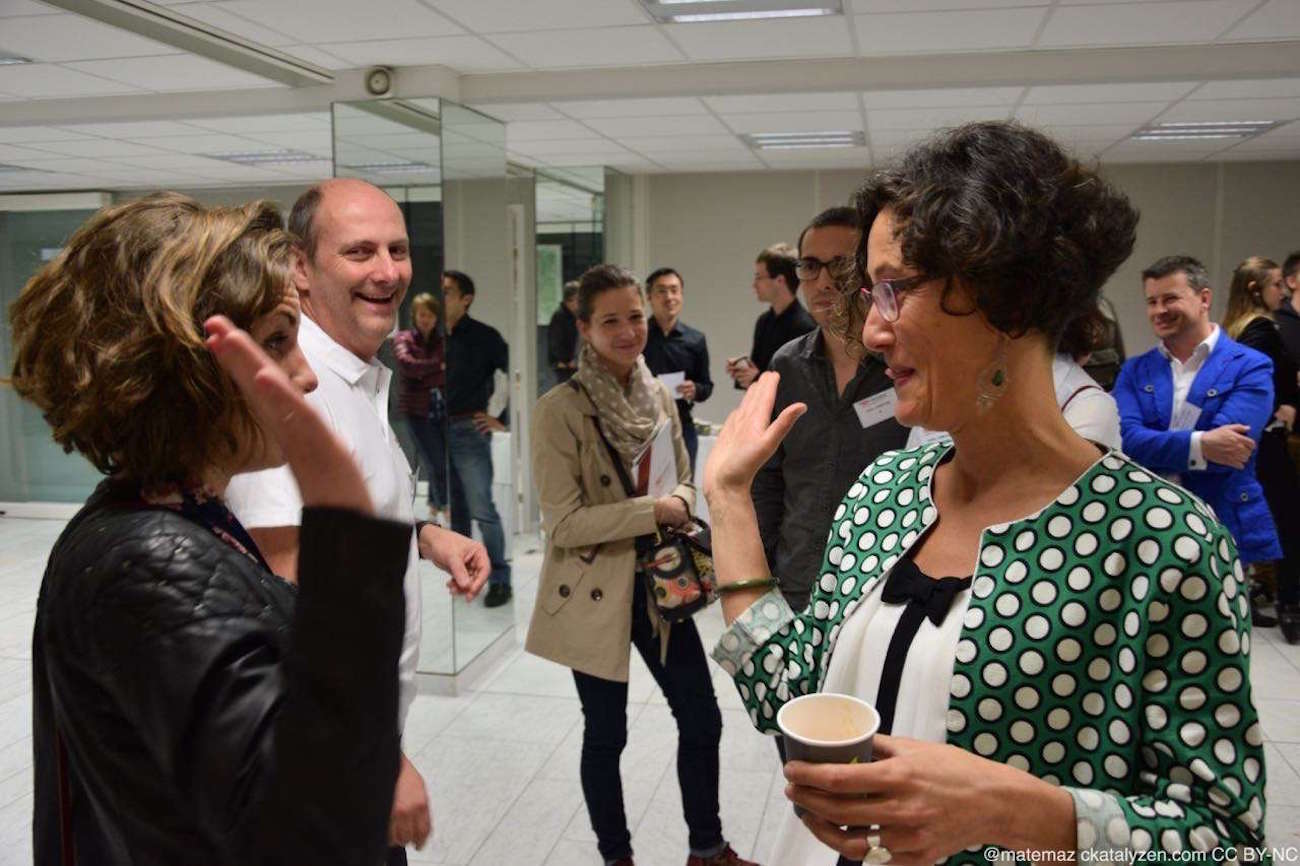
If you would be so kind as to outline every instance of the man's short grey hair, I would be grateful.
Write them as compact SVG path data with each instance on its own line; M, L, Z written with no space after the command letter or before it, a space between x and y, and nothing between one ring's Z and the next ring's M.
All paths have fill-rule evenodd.
M1144 283L1149 279L1161 279L1180 272L1185 274L1188 286L1195 291L1211 288L1207 270L1199 260L1191 256L1185 255L1164 256L1142 271L1142 279Z
M319 238L319 234L314 223L317 210L323 197L323 183L317 183L304 192L294 203L288 219L288 231L306 253L309 260L313 260Z

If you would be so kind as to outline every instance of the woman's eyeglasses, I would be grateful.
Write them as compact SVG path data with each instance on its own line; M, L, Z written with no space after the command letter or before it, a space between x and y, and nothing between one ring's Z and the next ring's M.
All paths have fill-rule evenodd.
M870 286L862 286L858 290L867 306L875 305L884 320L888 322L897 322L899 315L899 295L920 285L933 278L928 275L916 275L908 277L880 280Z

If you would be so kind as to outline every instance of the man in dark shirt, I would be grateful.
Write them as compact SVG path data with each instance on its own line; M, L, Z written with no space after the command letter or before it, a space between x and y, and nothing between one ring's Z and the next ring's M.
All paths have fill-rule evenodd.
M694 428L692 414L693 405L707 400L714 388L710 375L707 342L703 333L680 322L683 305L684 283L679 273L671 268L659 268L647 277L646 288L653 314L648 327L648 338L644 356L650 371L656 375L681 372L686 380L676 387L677 405L693 474L695 468L698 445L698 437Z
M796 273L797 257L795 250L787 244L781 243L770 246L761 252L755 262L753 288L759 300L770 304L769 310L762 314L756 322L752 347L748 357L728 360L726 369L738 388L746 390L762 371L768 369L773 355L784 344L815 329L817 324L797 299L796 292L799 281Z
M449 457L451 522L453 530L469 537L473 521L477 522L492 565L485 605L492 608L506 603L512 596L510 565L505 561L503 524L491 496L493 479L490 442L491 432L505 429L504 423L486 412L494 387L494 371L508 372L508 347L498 330L469 316L475 292L473 280L462 272L448 269L442 276L443 302L447 332L446 349L446 374L447 448Z
M1273 316L1285 349L1293 361L1300 367L1300 251L1296 251L1287 256L1283 264L1282 271L1285 293L1281 304Z
M576 372L577 349L579 340L576 315L577 309L578 282L570 281L564 285L563 301L551 317L547 330L548 352L548 361L559 385L565 382Z
M803 402L809 407L755 479L752 494L770 568L787 600L796 611L807 606L812 586L819 577L827 535L836 507L864 468L882 452L904 446L908 431L893 418L894 392L883 361L865 352L858 339L845 340L828 331L828 323L843 289L833 275L851 273L859 236L858 216L853 208L836 207L819 214L800 236L799 285L818 328L779 349L769 368L781 374L773 418L792 403ZM854 324L860 334L862 321L859 317Z

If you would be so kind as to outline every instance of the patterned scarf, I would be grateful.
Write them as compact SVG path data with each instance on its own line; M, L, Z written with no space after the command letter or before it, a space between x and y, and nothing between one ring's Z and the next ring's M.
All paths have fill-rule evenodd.
M584 342L579 353L578 369L574 377L583 387L596 408L602 429L606 438L629 467L651 440L665 419L656 392L656 383L643 358L639 356L628 386L621 383L607 368L590 344Z

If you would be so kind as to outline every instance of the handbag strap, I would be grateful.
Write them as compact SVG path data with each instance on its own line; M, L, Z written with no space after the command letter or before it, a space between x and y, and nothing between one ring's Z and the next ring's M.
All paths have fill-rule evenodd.
M1074 390L1069 396L1060 406L1062 413L1078 395L1085 391L1094 389L1098 390L1102 390L1100 386L1095 384L1086 384Z

